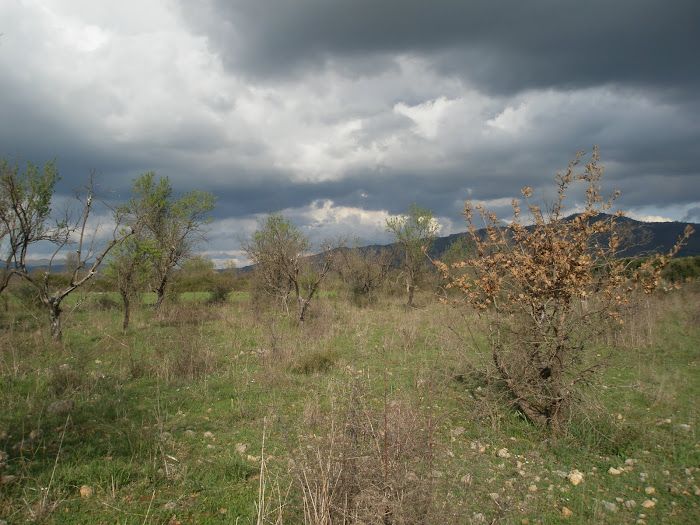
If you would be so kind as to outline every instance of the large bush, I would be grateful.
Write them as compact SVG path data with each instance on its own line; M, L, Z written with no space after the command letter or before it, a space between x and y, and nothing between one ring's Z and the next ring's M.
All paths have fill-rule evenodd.
M614 220L623 214L606 215L618 193L606 198L602 197L600 183L603 172L597 148L581 172L574 172L582 157L581 151L564 172L555 177L558 198L544 209L530 202L531 188L522 189L533 224L526 226L521 220L519 203L513 199L513 221L504 226L495 214L467 202L464 214L475 248L474 256L468 260L452 264L435 263L449 281L448 287L458 289L467 304L474 308L486 324L492 367L490 372L505 388L514 402L529 420L558 432L562 430L576 399L577 388L591 377L604 363L585 351L597 332L614 322L624 323L623 313L634 305L636 293L652 293L659 284L660 271L680 245L667 255L648 258L631 272L628 260L617 258L622 242ZM564 216L566 195L571 185L576 183L585 185L584 211L572 217ZM480 236L474 223L475 213L486 223L486 236ZM684 236L693 233L689 227Z

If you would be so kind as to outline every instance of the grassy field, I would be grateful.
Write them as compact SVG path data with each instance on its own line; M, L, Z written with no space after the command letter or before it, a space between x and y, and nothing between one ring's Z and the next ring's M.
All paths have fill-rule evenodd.
M337 522L372 523L700 523L700 449L697 408L700 391L700 291L690 284L685 289L649 301L620 331L592 343L590 351L611 356L610 365L589 388L565 436L554 437L532 426L507 405L497 385L489 383L480 372L480 359L464 341L467 325L478 333L478 318L436 303L427 295L418 297L418 308L407 312L400 299L381 299L373 307L357 308L329 293L313 306L309 321L299 327L278 312L254 309L246 293L239 293L222 305L206 305L206 294L185 294L156 314L146 297L127 334L121 331L121 312L98 295L77 297L65 313L64 343L57 347L50 342L44 313L10 302L0 318L0 521L22 522L102 524L179 523L322 523L328 507Z

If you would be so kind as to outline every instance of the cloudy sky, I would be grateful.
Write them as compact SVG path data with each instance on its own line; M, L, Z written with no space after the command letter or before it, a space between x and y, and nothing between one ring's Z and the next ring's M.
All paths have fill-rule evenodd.
M39 163L56 157L62 179L57 200L85 181L92 167L102 173L103 192L113 201L128 198L132 178L150 170L169 178L177 192L196 188L211 191L219 198L207 253L214 258L243 260L238 239L254 231L257 217L280 211L317 241L341 232L369 243L391 241L384 229L386 218L406 210L411 201L433 210L446 234L465 230L460 212L466 199L480 201L504 216L522 186L531 186L536 199L551 197L553 176L579 151L599 143L607 190L621 189L618 205L636 219L700 221L700 3L695 0L546 0L527 2L519 0L158 0L1 0L0 11L0 156Z

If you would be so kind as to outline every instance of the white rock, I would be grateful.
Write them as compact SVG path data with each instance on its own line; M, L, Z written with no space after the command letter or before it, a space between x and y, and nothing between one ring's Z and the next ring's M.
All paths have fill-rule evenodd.
M584 477L583 473L577 470L574 470L568 474L568 478L571 484L575 486L579 484L583 481Z
M610 467L608 471L609 474L614 475L620 475L622 472L622 470L617 469L613 467Z
M604 501L602 500L601 502L606 510L607 510L614 513L618 511L618 508L616 504L611 502Z

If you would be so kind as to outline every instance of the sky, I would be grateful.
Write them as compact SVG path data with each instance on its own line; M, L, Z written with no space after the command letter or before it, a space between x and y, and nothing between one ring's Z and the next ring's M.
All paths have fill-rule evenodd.
M603 193L622 192L615 205L636 219L700 222L700 5L696 0L533 0L431 0L104 0L1 0L0 9L0 155L14 162L42 164L55 157L62 179L56 189L56 203L66 201L95 168L100 174L102 196L112 204L128 199L133 178L150 171L169 178L176 193L200 188L218 197L208 244L200 248L220 266L228 260L246 264L240 244L269 212L281 212L316 243L340 234L364 244L391 242L385 219L405 212L412 201L433 211L444 235L464 231L464 200L479 202L506 219L512 214L510 204L524 186L533 187L533 199L546 203L554 197L553 177L581 150L590 152L597 143L604 168ZM572 192L567 210L581 209L580 193Z

